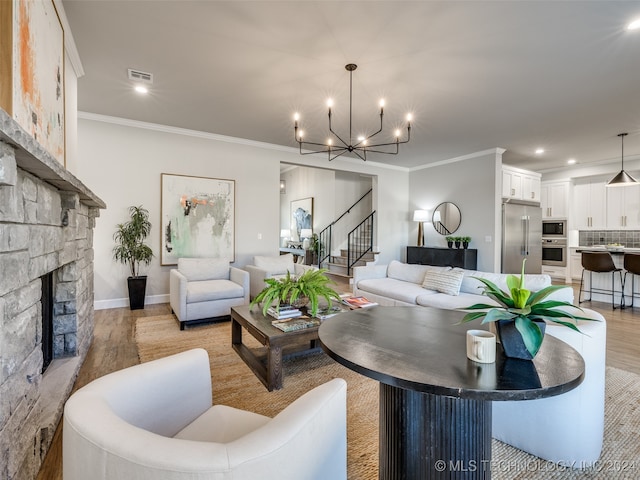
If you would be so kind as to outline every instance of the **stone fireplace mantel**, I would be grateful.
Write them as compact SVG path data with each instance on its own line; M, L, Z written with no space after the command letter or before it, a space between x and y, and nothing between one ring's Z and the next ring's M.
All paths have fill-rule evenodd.
M93 260L93 232L100 209L106 208L105 203L49 154L4 111L0 109L0 431L0 478L11 480L35 478L49 446L80 367L93 338L94 313ZM43 309L49 309L53 324L51 338L54 359L43 374ZM43 297L50 297L48 302L43 302Z

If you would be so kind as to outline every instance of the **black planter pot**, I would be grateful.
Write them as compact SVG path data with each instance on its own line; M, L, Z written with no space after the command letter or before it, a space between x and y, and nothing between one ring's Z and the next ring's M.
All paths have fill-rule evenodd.
M455 247L459 249L461 245L461 242L457 241L455 243Z
M532 360L533 358L526 348L520 332L516 329L514 321L508 320L499 320L495 322L498 335L506 357L527 360ZM533 320L539 327L544 337L546 324L543 320Z
M464 249L468 249L469 243L470 242L463 242L463 244L462 244Z
M144 306L146 290L147 276L139 276L137 277L128 277L128 286L130 306L130 310L144 309Z
M453 242L449 241L448 243L447 241L448 248L453 248Z

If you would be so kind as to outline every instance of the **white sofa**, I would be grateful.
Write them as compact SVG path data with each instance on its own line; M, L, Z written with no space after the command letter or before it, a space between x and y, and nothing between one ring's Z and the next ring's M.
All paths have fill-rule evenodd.
M170 307L180 323L180 329L184 330L185 324L213 320L229 316L231 307L249 304L249 275L246 271L230 266L229 261L225 259L207 258L178 258L178 268L170 270Z
M606 334L606 323L604 317L597 312L584 308L579 314L600 321L579 321L578 325L583 335L558 324L548 324L546 332L568 343L582 355L585 361L585 376L582 384L573 390L561 395L538 400L493 402L493 434L495 438L546 460L581 468L591 466L601 454L604 428ZM491 273L441 267L407 264L393 261L388 265L377 265L353 268L353 295L361 295L382 305L410 305L452 309L467 307L476 303L494 303L491 299L481 294L481 282L471 277L483 277L495 283L504 290L508 290L506 286L506 274ZM437 278L438 274L454 278L461 277L458 295L422 288L426 277ZM552 284L549 275L525 275L525 287L533 292ZM572 288L563 288L549 297L573 303L574 297ZM448 290L449 281L442 290Z
M298 276L302 275L305 271L314 269L316 267L295 263L292 253L276 256L254 256L254 263L251 265L247 265L243 268L249 273L250 279L250 300L256 297L267 285L264 279L271 278L279 278L287 274Z
M195 349L175 355L128 368L97 379L74 393L65 405L63 432L63 476L65 480L206 480L275 478L287 480L312 479L346 479L346 381L334 379L310 391L296 400L275 417L271 418L221 405L212 405L212 390L209 360L206 350Z
M478 303L496 303L482 294L482 283L472 277L480 277L490 280L506 291L506 274L483 272L457 268L410 264L393 261L386 265L374 265L353 268L353 287L354 295L361 295L381 305L389 306L404 305L415 305L449 309L463 308ZM460 278L459 293L449 294L430 288L423 287L426 277L430 276L435 280L440 276L449 275L453 277L457 274ZM525 285L529 290L536 291L552 284L549 275L525 274ZM573 302L573 292L571 288L556 291L551 298Z

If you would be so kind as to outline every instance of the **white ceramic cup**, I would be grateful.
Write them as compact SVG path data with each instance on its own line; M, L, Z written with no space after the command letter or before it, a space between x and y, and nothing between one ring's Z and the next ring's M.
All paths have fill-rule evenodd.
M491 363L495 362L496 356L496 337L493 333L483 330L468 330L466 339L467 353L467 357L474 362L483 363Z

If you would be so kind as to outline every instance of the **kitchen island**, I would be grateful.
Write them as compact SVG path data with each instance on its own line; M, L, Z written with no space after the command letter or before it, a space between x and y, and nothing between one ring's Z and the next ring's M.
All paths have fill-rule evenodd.
M607 251L611 254L615 266L622 269L624 279L624 253L640 253L640 248L614 247L609 247L605 245L592 245L590 246L584 246L570 247L570 254L571 274L573 281L580 281L582 272L581 255L582 251L593 251L600 252ZM593 273L593 288L598 289L611 290L611 274L607 273L601 273L599 274ZM610 295L598 294L594 292L592 300L610 303L611 299ZM624 290L625 295L630 299L631 293L631 282L629 278ZM620 284L618 275L616 273L615 282L615 288L616 292L621 292L623 287ZM585 273L584 280L583 290L589 290L589 275ZM640 296L640 282L636 282L634 295ZM583 292L583 298L588 298L589 294ZM620 298L618 293L616 295L616 301Z

